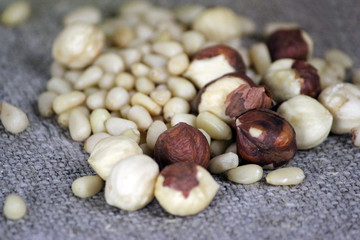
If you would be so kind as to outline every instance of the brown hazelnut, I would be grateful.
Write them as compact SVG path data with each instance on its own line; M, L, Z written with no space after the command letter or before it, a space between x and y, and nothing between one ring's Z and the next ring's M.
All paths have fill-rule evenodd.
M196 214L206 208L211 202L219 188L219 186L206 169L193 163L182 162L173 164L164 168L157 179L155 186L155 197L164 209L171 214L183 216Z
M284 58L290 58L298 60L305 60L309 58L312 53L313 43L309 35L304 31L300 29L282 29L276 31L269 36L266 42L271 56L273 61Z
M155 145L154 152L154 157L160 166L160 167L164 167L170 164L181 162L191 162L202 166L206 169L208 165L210 160L210 150L208 142L205 136L197 129L185 123L181 122L173 127L167 130L160 135L157 140Z
M246 69L244 62L240 54L234 49L230 47L223 45L217 45L205 48L196 53L187 70L183 75L188 78L199 88L205 87L204 86L213 80L218 78L225 74L233 72L238 72L245 73Z
M241 86L246 85L251 87L255 87L255 83L248 77L242 73L230 73L224 75L219 78L212 81L205 85L198 93L194 103L196 111L201 112L205 112L205 111L213 113L224 121L228 123L232 122L231 118L225 114L225 100L229 93Z
M275 112L267 109L254 109L246 112L237 118L235 122L236 123L237 137L237 149L239 156L243 159L245 163L254 163L262 166L269 165L273 167L277 167L287 163L296 154L296 143L295 132L292 126L283 118Z
M295 96L300 95L307 95L311 97L316 98L321 90L320 78L318 74L316 69L310 64L306 62L292 59L280 59L271 64L266 73L262 81L263 84L268 88L272 95L275 101L280 102L287 100Z
M237 118L243 113L251 109L268 108L272 108L272 101L270 92L266 88L262 86L258 87L250 87L249 85L243 84L233 91L226 97L225 104L226 109L225 112L226 115L232 118Z

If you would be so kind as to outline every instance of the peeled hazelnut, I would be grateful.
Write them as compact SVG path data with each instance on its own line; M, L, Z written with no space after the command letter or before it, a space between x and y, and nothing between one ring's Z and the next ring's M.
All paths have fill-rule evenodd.
M231 9L223 7L218 6L211 8L207 9L201 12L199 16L194 20L193 25L193 29L202 33L211 41L222 42L231 38L240 37L242 30L241 20Z
M201 50L195 55L189 66L187 70L184 74L184 76L190 79L198 88L202 88L208 83L215 79L220 77L225 74L233 72L237 72L244 73L246 69L245 65L242 58L236 50L230 47L223 45L215 45Z
M233 120L225 114L225 101L228 95L233 91L239 87L244 85L254 87L255 85L251 79L242 73L231 73L221 76L221 77L210 82L199 91L197 96L195 100L195 107L199 113L207 111L214 114L226 122L230 122Z
M181 122L162 133L158 138L155 144L154 152L154 156L155 160L159 163L160 167L164 167L167 165L179 162L192 162L207 168L210 158L210 150L208 142L205 136L197 129L185 123Z
M282 29L274 32L269 36L266 42L270 52L273 61L283 58L290 58L298 60L305 60L309 58L312 54L313 48L313 42L309 35L304 31L300 29Z
M264 109L259 109L255 110L249 110L236 119L237 141L237 151L240 157L247 163L254 163L262 166L271 164L276 167L286 164L296 154L296 147L295 132L293 128L286 120L276 113L270 110Z
M316 69L308 63L301 61L290 59L281 59L274 62L268 69L262 81L263 84L267 86L275 101L280 102L284 101L290 98L301 94L310 96L316 98L321 90L320 79Z
M174 215L184 216L196 214L205 209L210 203L216 194L217 190L219 189L219 185L215 181L211 175L203 168L193 163L175 163L163 169L160 174L156 182L155 189L155 197L163 208L168 212Z
M338 84L332 85L324 89L319 96L319 101L330 111L334 118L334 121L332 126L331 131L336 134L340 134L349 133L351 129L358 126L360 122L360 88L353 84L349 83L340 83Z
M305 95L300 95L292 98L282 103L276 111L289 122L293 127L296 133L296 143L298 149L309 149L319 145L326 139L330 131L332 124L333 118L329 111L321 104L315 99Z
M225 108L226 106L225 114L232 118L237 118L243 113L251 109L268 108L272 107L272 101L270 93L266 88L262 86L258 87L250 87L249 85L243 84L229 94L227 96L225 102Z

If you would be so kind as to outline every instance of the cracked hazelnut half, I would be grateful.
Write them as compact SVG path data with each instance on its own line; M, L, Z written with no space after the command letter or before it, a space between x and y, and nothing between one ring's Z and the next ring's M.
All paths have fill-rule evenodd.
M262 86L258 87L250 87L249 85L243 84L229 94L227 96L225 102L225 109L226 107L225 114L232 118L237 118L243 113L251 109L267 108L271 108L272 104L271 94L266 88Z
M235 122L236 123L237 137L237 151L239 155L244 161L246 163L254 163L262 166L267 165L272 165L272 167L277 167L286 164L296 154L296 145L295 132L293 128L286 120L276 113L270 110L264 109L254 109L246 112L237 118Z
M310 64L306 62L297 60L289 59L280 59L271 64L266 73L262 81L263 84L268 88L272 95L275 101L280 102L290 99L290 98L301 94L310 96L316 98L320 92L321 88L320 79L316 69Z
M248 77L242 73L231 73L221 76L221 77L210 82L199 91L197 96L195 100L195 108L199 113L204 112L210 112L214 114L220 118L224 121L228 123L232 121L230 117L226 115L225 111L226 107L225 105L225 101L228 95L233 91L239 87L245 85L252 87L256 84Z
M185 123L181 122L173 127L167 130L160 135L157 140L155 145L154 152L154 157L160 166L160 167L164 167L171 164L181 162L192 162L207 168L210 160L210 148L207 140L205 136L197 129Z
M244 62L240 54L234 49L230 47L223 45L215 45L201 50L195 55L189 66L187 70L183 75L188 78L199 88L205 87L204 86L213 80L218 78L225 74L233 72L239 72L244 73L246 69Z
M155 186L155 197L163 208L168 212L174 215L184 216L196 214L205 209L210 203L216 194L219 186L207 170L193 163L175 163L163 169L157 179Z
M300 29L282 29L274 32L267 38L266 43L270 52L273 61L284 58L290 58L298 60L305 60L309 58L312 54L313 48L313 42L309 35L304 31Z

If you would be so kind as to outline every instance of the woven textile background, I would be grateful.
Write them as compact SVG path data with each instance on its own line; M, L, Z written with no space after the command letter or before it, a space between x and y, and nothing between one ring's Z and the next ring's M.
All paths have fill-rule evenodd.
M122 1L69 1L32 0L33 11L29 20L23 25L14 28L0 27L0 101L6 101L24 110L29 117L30 125L26 131L17 135L10 134L0 125L0 206L4 201L6 196L11 193L19 193L26 201L29 210L21 221L9 221L0 213L0 239L127 239L332 239L360 239L360 148L353 147L348 135L340 136L331 135L323 144L309 151L299 151L290 165L300 167L305 171L306 179L300 185L288 187L269 186L264 180L251 185L239 185L228 182L223 176L215 177L221 186L214 200L206 210L194 216L184 217L177 217L167 214L155 200L144 209L134 212L123 211L106 204L102 192L92 198L81 200L73 195L70 186L75 178L94 173L87 162L88 155L82 150L84 145L72 141L67 130L58 126L55 118L45 119L40 116L37 109L37 96L45 89L51 62L51 46L56 34L62 29L61 20L64 14L75 7L90 3L100 7L106 15L115 11ZM297 22L307 30L315 41L315 56L322 56L327 48L341 48L354 59L356 67L360 67L360 2L355 0L308 0L300 1L279 0L271 1L251 0L202 1L207 6L221 3L232 8L236 12L249 16L257 22L259 31L268 21L288 21ZM165 1L154 1L160 5L170 7L192 1ZM0 0L0 11L12 0Z

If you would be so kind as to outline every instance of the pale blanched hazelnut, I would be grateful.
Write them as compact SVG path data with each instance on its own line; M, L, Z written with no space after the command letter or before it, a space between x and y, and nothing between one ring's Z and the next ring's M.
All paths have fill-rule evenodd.
M333 62L337 63L341 65L346 69L350 69L354 64L354 63L350 56L348 55L344 52L338 49L329 49L331 50L327 50L324 57L325 57L325 60L329 62Z
M106 182L105 191L105 196L106 202L110 205L123 209L123 210L134 211L144 207L154 199L154 189L156 180L159 173L159 167L153 159L145 155L133 155L135 156L130 156L118 162L113 168Z
M262 82L269 90L275 101L280 102L284 101L293 97L301 94L308 95L315 98L317 97L321 90L320 79L316 69L312 66L304 61L300 61L291 59L280 59L271 64L266 73L262 81Z
M329 111L321 104L315 99L305 95L300 95L292 98L282 103L278 109L277 112L289 122L293 127L296 133L296 140L297 148L302 150L311 148L315 147L319 145L325 140L329 133L333 122L333 117Z
M52 54L55 60L60 63L70 68L78 69L86 66L93 62L103 49L105 42L105 36L103 32L94 26L90 24L86 23L75 23L66 27L57 37L54 42L52 50Z
M168 212L174 215L185 216L199 213L207 207L215 196L219 186L213 178L204 168L192 163L176 163L164 168L157 179L155 187L155 197L163 208Z
M319 101L330 111L334 118L334 121L332 126L331 131L336 134L340 134L349 133L351 129L358 126L360 122L360 88L350 83L341 83L329 86L323 90L319 96Z
M291 58L297 60L305 60L311 57L313 50L313 42L309 35L304 31L300 29L281 29L274 32L267 38L266 43L268 47L273 61L284 58Z
M199 113L207 111L212 113L226 122L231 122L231 118L225 114L226 109L225 102L228 95L233 91L239 87L243 85L247 85L251 87L255 86L251 79L244 74L238 73L230 73L232 74L227 74L209 83L199 91L197 96L195 100L195 107Z
M113 137L108 137L101 140L96 144L92 152L88 161L90 165L99 176L105 180L107 179L109 175L111 170L116 163L129 156L139 154L143 154L141 149L136 142L129 138L124 136L111 136Z
M231 9L223 7L218 6L216 7L210 8L203 11L201 13L193 22L193 29L202 33L210 40L213 41L222 42L231 38L240 37L242 31L241 20Z
M246 68L242 58L236 50L224 45L216 45L201 50L195 55L189 66L187 70L184 74L184 76L190 79L198 88L202 88L208 83L228 73L237 72L244 73Z

